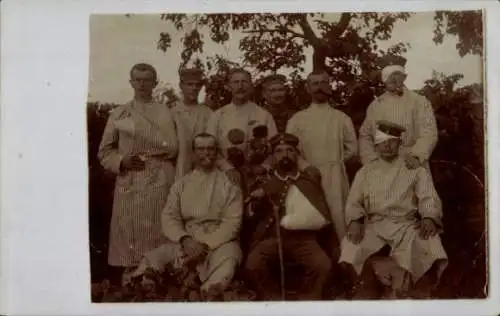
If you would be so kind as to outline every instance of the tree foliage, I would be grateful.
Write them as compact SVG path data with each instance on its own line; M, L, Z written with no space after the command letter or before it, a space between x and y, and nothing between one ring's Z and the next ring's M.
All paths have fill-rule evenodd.
M464 166L471 168L480 180L484 182L484 107L482 91L482 85L474 84L459 88L455 87L464 76L460 74L446 75L434 72L433 77L425 82L424 87L418 91L427 97L431 102L434 108L439 128L439 145L434 155L446 160L455 161Z
M434 16L435 26L433 39L436 44L441 44L447 34L459 37L458 38L458 43L455 45L461 57L467 54L483 54L483 18L482 11L478 11L437 11Z

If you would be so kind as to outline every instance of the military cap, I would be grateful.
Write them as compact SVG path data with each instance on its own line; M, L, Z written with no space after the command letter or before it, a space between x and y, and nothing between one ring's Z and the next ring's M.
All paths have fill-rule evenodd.
M262 87L265 87L269 85L277 83L286 84L287 80L287 79L284 75L278 74L272 74L274 75L270 75L263 78L260 83Z
M181 81L193 80L200 81L204 81L204 74L202 70L198 68L183 68L179 70L179 76Z
M402 133L406 131L406 129L402 126L398 124L389 121L383 120L378 120L380 121L376 121L377 127L378 130L386 134L396 137L401 137Z
M277 146L281 144L285 144L290 145L294 147L297 147L299 143L299 139L294 135L287 133L281 133L272 137L269 141L272 148L274 150Z
M227 137L229 141L232 145L240 145L244 143L245 141L245 134L243 130L237 128L233 128L235 129L232 129L228 132Z

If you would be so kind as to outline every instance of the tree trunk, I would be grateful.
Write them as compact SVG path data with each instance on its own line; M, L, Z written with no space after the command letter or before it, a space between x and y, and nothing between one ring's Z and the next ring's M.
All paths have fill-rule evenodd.
M318 72L325 71L326 67L325 62L326 62L326 58L327 56L325 50L321 47L314 47L313 56L313 72Z

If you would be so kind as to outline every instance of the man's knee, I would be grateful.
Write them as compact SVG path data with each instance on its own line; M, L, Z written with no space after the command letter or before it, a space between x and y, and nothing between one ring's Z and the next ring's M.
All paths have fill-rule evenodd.
M201 289L206 291L214 287L220 288L220 290L224 290L232 281L234 277L238 264L238 260L234 258L231 258L224 261L210 277L204 283L201 287Z
M327 275L331 272L332 268L332 263L331 259L325 254L323 253L319 254L319 253L312 257L311 258L311 259L307 265L307 267L315 272L316 274L321 275Z

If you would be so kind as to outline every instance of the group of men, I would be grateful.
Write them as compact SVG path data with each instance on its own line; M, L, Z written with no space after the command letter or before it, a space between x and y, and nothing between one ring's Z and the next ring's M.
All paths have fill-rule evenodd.
M316 300L325 298L323 292L333 270L350 275L358 298L373 296L384 284L389 296L410 295L420 284L435 286L448 260L438 236L442 229L440 200L434 188L427 162L437 142L437 128L432 108L427 100L403 86L406 76L404 64L391 63L383 68L381 76L387 91L370 105L358 139L350 118L329 104L330 76L323 72L313 72L307 78L307 90L312 99L312 104L289 119L285 132L278 133L273 117L268 111L251 101L254 90L251 73L243 69L234 69L229 73L227 86L232 96L232 102L215 111L198 102L198 96L204 83L203 73L196 69L180 70L181 101L171 107L154 101L152 94L157 82L156 70L150 64L135 64L130 71L130 82L134 90L134 100L112 111L103 135L98 156L104 168L116 174L116 181L110 233L108 263L117 269L120 279L141 275L148 267L162 271L168 263L180 268L188 266L196 273L202 293L219 295L231 282L239 269L260 299L267 299L266 281L273 278L270 267L278 261L282 273L287 259L303 267L303 299ZM286 76L272 75L262 80L263 96L270 105L284 105L286 92ZM363 164L350 188L344 162L359 155ZM258 220L250 230L251 237L246 248L242 245L241 229L252 216ZM249 178L243 166L255 165L263 181L248 187ZM245 212L249 200L268 201L257 205L251 212ZM327 236L327 247L320 241ZM381 254L388 246L390 254Z

